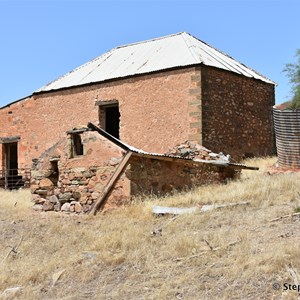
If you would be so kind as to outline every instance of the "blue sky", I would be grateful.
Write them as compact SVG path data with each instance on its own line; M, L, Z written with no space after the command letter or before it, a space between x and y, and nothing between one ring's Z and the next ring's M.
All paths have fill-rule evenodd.
M278 0L248 1L244 0L176 1L167 0L139 1L90 1L68 0L62 1L48 0L30 1L0 0L0 34L1 38L0 51L0 107L30 94L42 86L80 65L117 46L180 32L185 31L226 53L278 83L276 90L276 104L290 99L290 86L286 74L282 72L286 63L294 62L296 49L300 47L299 23L300 1Z

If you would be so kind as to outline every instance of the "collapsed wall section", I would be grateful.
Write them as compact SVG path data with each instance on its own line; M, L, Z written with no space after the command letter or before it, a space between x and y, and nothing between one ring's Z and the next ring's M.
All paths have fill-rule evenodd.
M67 137L59 141L45 152L39 159L34 161L32 168L31 190L33 194L34 209L48 211L59 211L79 213L89 213L97 201L101 197L123 158L126 152L114 143L86 127L81 129L75 128L67 133ZM240 172L226 165L218 165L213 163L195 162L190 159L183 159L167 156L144 154L140 152L133 152L125 171L115 183L102 209L107 209L130 203L133 196L158 195L162 196L177 191L186 190L203 184L222 183L239 176ZM78 137L80 141L80 154L76 153Z
M83 151L82 155L74 155L74 145L72 139L73 134L79 134L77 129L74 133L69 133L68 136L62 139L52 147L43 153L41 157L33 163L32 169L31 190L33 194L33 200L35 203L34 209L48 211L60 211L81 213L90 211L92 206L98 198L122 159L124 151L95 132L84 130L80 133L82 142ZM130 197L130 184L128 179L124 176L122 176L109 197L109 204L113 206L127 203Z

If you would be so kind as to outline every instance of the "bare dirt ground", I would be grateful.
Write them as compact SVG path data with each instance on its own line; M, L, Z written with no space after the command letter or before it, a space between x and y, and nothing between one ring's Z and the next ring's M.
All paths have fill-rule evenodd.
M244 171L241 180L222 185L214 185L197 188L193 192L181 193L164 198L144 198L136 199L133 204L95 217L87 216L34 212L31 208L30 195L29 191L9 192L0 192L0 299L175 299L297 299L298 295L297 289L300 281L300 215L295 213L300 205L300 173L288 173L269 176L265 173L266 167L275 163L275 158L250 160L247 164L261 167L260 171ZM179 216L175 218L171 216L155 217L151 212L152 205L183 207L207 204L236 202L249 201L249 205L218 209L208 212Z

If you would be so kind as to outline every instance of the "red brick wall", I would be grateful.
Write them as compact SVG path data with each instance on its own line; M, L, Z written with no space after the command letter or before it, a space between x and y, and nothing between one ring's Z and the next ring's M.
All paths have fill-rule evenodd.
M32 159L37 157L61 138L66 136L67 131L79 125L86 125L89 121L98 124L98 107L95 102L101 100L118 100L120 112L120 137L124 142L147 151L158 152L165 152L175 144L188 139L190 133L189 129L189 100L195 97L188 92L194 84L191 79L195 74L195 67L178 70L168 71L87 86L39 94L0 110L0 137L20 135L21 139L19 143L19 163L29 167Z
M216 152L221 152L228 153L237 159L243 156L261 156L275 154L272 114L272 107L275 103L274 86L255 79L248 78L217 69L203 66L201 74L202 98L202 141L204 146Z
M120 139L129 144L135 147L140 148L146 151L164 153L177 143L187 140L189 136L189 108L188 103L191 97L189 90L193 85L191 78L195 72L194 68L183 69L147 75L124 80L121 82L112 82L104 84L97 95L98 100L103 100L118 99L121 116L120 119Z
M54 145L59 139L67 136L66 132L74 127L87 124L87 120L97 121L97 112L93 102L87 97L73 90L69 91L63 91L41 95L34 96L5 108L0 111L0 129L0 137L19 135L21 138L18 144L19 156L19 164L30 167L32 158L37 158L47 149Z

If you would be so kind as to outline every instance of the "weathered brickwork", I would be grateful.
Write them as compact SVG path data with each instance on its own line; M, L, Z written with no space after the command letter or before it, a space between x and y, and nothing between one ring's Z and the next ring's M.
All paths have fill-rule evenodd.
M121 117L120 118L120 137L122 141L141 149L152 152L164 153L177 142L181 142L188 139L189 116L188 111L189 110L188 103L193 98L188 91L193 85L190 78L195 75L195 68L186 68L186 69L157 73L123 80L121 85L119 81L113 82L103 85L97 97L100 100L118 99L119 103Z
M272 107L275 103L274 86L254 79L248 78L214 68L202 66L202 126L202 143L207 147L213 151L222 151L231 155L236 159L249 156L260 156L275 154L275 148L272 115Z
M65 132L71 128L91 122L99 125L99 108L95 103L102 101L118 100L120 115L120 137L124 142L147 151L163 153L176 144L186 140L191 137L189 128L191 122L189 114L189 103L196 97L190 94L190 90L196 87L192 79L195 75L195 67L140 76L82 87L50 92L43 94L37 94L0 110L0 137L7 137L17 135L21 136L18 144L19 156L19 164L30 165L32 159L37 158L61 138L65 136ZM198 112L193 110L190 112Z

